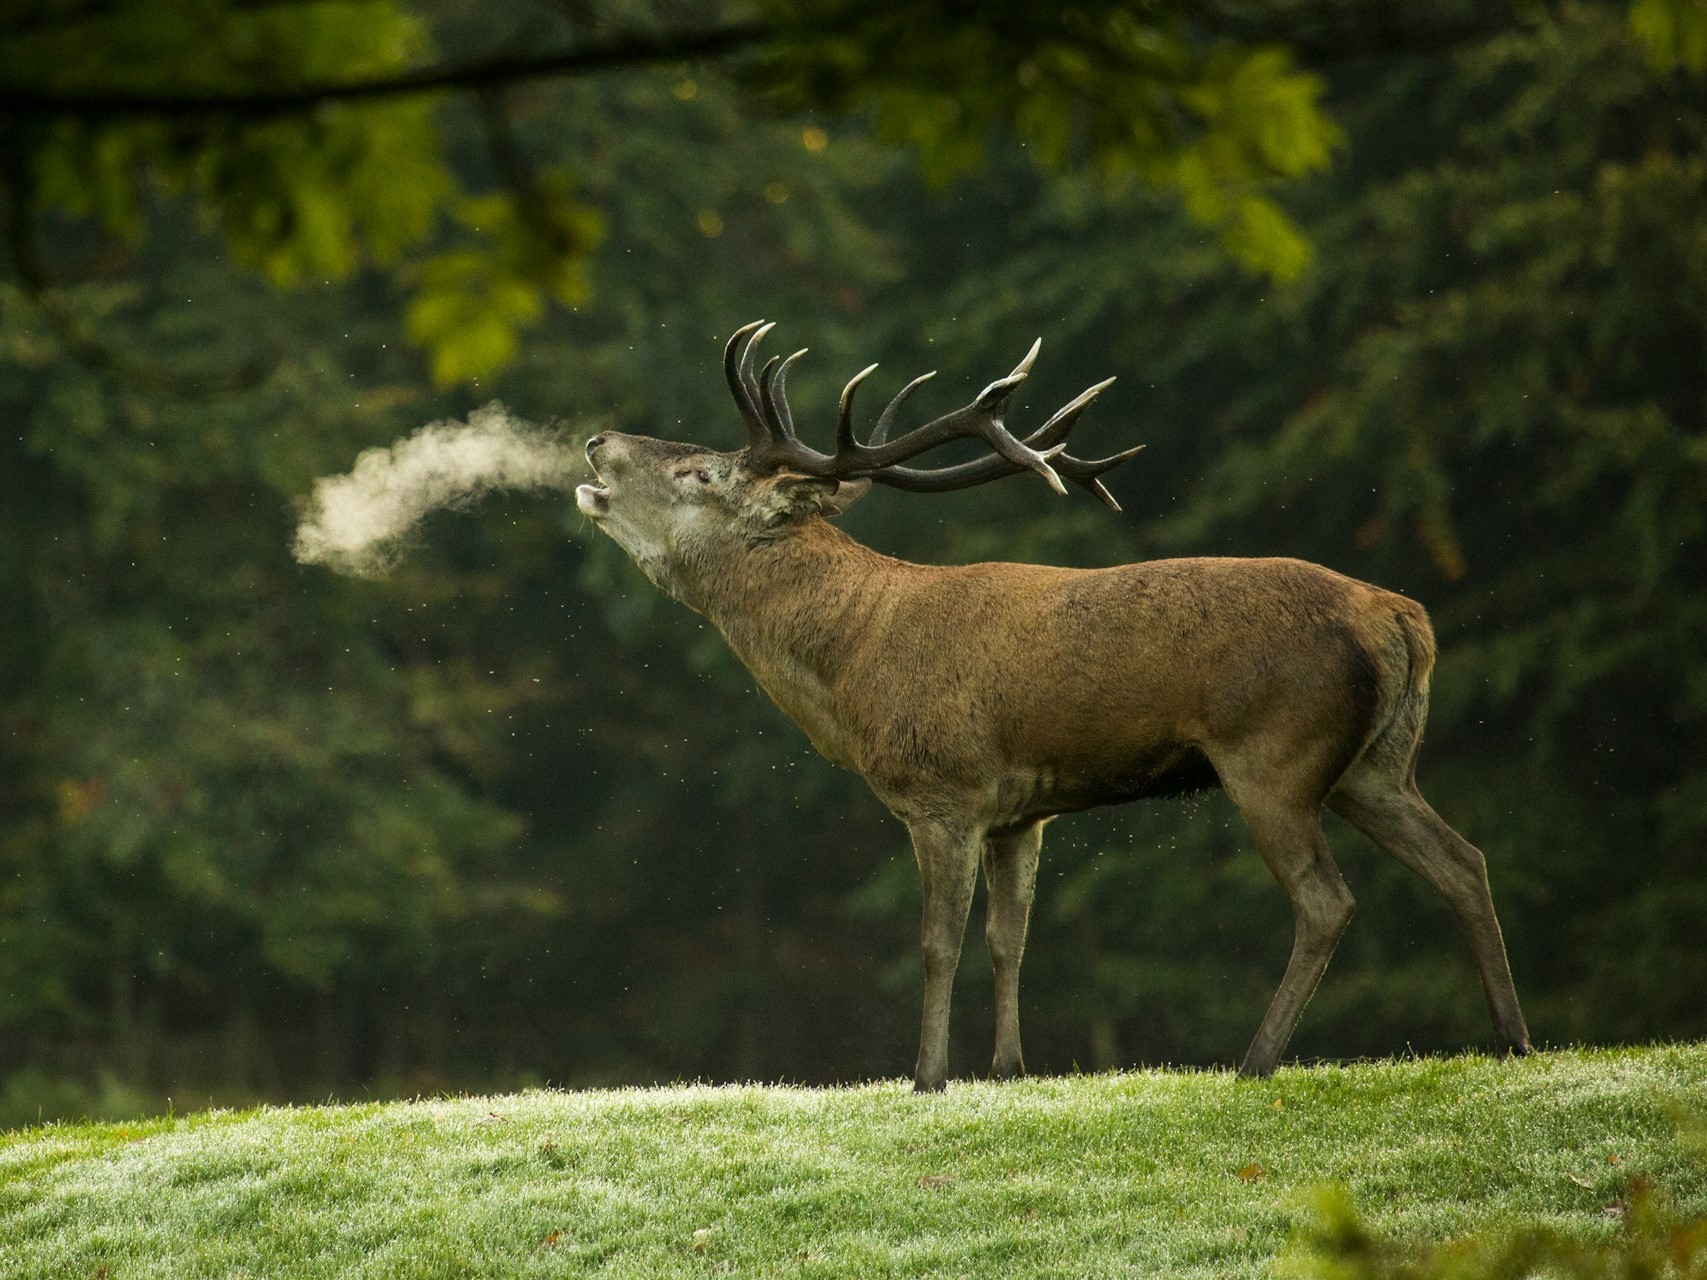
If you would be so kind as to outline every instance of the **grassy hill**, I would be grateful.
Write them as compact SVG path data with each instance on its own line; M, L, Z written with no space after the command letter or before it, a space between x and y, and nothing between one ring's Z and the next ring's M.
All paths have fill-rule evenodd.
M393 1276L1261 1276L1285 1246L1316 1186L1341 1183L1376 1229L1431 1241L1518 1219L1549 1221L1589 1240L1618 1230L1608 1212L1637 1173L1649 1175L1687 1213L1707 1212L1707 1164L1678 1137L1681 1114L1707 1114L1707 1045L1548 1054L1515 1063L1472 1058L1285 1070L1259 1083L1220 1073L1153 1072L953 1086L944 1096L916 1097L898 1082L835 1090L699 1086L211 1113L125 1124L59 1125L0 1135L0 1274L10 1277Z

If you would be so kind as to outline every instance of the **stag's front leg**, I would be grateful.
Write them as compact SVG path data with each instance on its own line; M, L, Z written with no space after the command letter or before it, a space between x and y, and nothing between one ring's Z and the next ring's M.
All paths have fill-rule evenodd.
M984 866L988 895L988 909L985 935L991 959L995 985L995 1048L991 1076L1003 1080L1024 1074L1019 1023L1019 975L1033 897L1042 835L1042 823L1035 823L1023 830L989 838L984 848Z
M923 911L921 939L925 981L920 1050L915 1071L915 1091L933 1091L945 1088L948 1074L948 1038L952 987L960 955L984 837L983 829L932 822L917 822L909 827L923 883Z

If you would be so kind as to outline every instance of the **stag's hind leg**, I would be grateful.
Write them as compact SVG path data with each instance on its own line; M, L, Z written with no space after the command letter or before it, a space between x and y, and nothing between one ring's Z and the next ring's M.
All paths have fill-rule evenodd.
M1261 855L1287 896L1294 915L1294 941L1285 974L1240 1067L1240 1074L1265 1077L1275 1069L1304 1009L1313 994L1354 911L1354 900L1331 856L1320 823L1319 813L1255 816L1242 808Z
M1501 931L1491 898L1484 855L1440 818L1416 789L1408 760L1401 766L1383 764L1377 756L1360 762L1345 774L1326 804L1405 865L1422 875L1446 898L1466 931L1489 1005L1496 1036L1506 1051L1520 1055L1529 1052L1528 1034L1513 983Z
M988 838L982 856L989 899L985 934L993 968L995 988L995 1047L991 1073L995 1079L1007 1079L1024 1074L1018 1007L1019 975L1033 897L1042 836L1043 823L1035 823L1019 831Z
M1307 760L1291 760L1291 767L1261 767L1250 761L1215 761L1226 790L1253 835L1257 850L1286 894L1294 915L1294 941L1285 974L1240 1067L1240 1074L1263 1077L1273 1072L1353 913L1355 901L1332 858L1320 821L1322 786L1314 780L1322 771Z

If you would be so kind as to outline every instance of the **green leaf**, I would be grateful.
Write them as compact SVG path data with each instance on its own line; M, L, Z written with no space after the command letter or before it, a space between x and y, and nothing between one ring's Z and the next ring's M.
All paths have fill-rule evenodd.
M1245 195L1238 200L1235 213L1229 218L1223 231L1223 242L1230 253L1250 270L1283 282L1294 281L1300 277L1311 261L1312 249L1310 242L1291 219L1272 200L1256 195Z
M1633 36L1646 46L1650 62L1661 71L1680 67L1697 74L1707 71L1707 0L1633 0L1629 13L1629 28Z
M406 324L410 338L430 351L434 382L445 386L488 375L508 361L516 349L518 327L538 317L544 305L540 287L506 272L497 257L482 251L463 250L437 255L422 266L419 289L408 309Z

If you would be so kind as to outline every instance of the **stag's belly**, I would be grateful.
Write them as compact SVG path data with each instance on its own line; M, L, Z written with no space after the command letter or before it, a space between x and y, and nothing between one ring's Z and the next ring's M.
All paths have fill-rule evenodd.
M1190 743L1167 743L1120 762L1118 766L1090 771L1070 764L1036 765L1016 772L1004 780L997 803L996 830L1022 826L1046 817L1142 799L1180 796L1219 787L1221 781L1206 755Z

